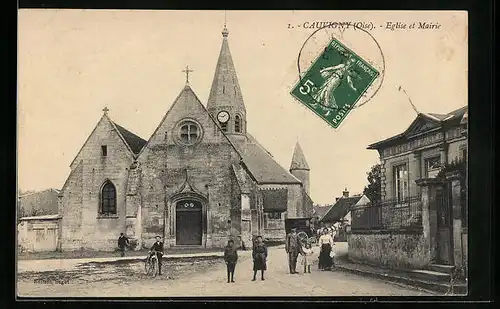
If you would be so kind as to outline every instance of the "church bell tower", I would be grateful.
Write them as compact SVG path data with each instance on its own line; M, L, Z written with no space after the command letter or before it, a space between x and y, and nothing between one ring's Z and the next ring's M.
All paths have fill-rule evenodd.
M310 181L309 177L310 169L306 160L303 152L298 141L295 146L294 152L292 157L292 161L289 169L290 173L300 180L306 193L309 195L310 193Z
M222 33L222 45L217 63L210 93L207 105L207 109L211 116L217 121L224 132L228 135L234 136L236 138L245 138L247 129L246 111L235 68L232 59L228 43L228 31L225 24Z

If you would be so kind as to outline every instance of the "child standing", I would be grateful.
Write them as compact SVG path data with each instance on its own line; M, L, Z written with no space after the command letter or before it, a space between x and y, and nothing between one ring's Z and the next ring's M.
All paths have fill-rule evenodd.
M224 249L224 259L227 266L227 283L232 282L234 283L234 272L238 257L237 250L234 245L234 241L233 240L229 240L227 245Z
M311 269L313 250L310 242L307 242L304 246L302 250L302 263L304 266L304 273L311 273Z

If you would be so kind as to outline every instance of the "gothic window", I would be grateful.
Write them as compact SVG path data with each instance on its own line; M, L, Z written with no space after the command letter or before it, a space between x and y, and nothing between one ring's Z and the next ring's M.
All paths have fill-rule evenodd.
M406 164L402 164L394 167L394 179L396 198L397 201L400 202L404 201L408 196L408 173L407 166Z
M235 132L237 133L241 133L241 117L238 115L236 115L235 118Z
M196 143L200 138L201 134L199 126L194 122L192 121L185 121L180 125L179 134L179 138L180 142L186 145L192 145Z
M107 215L113 215L117 213L116 196L116 191L115 187L110 181L106 181L106 182L102 188L100 196L100 214Z
M102 145L101 148L101 155L102 157L106 157L107 155L107 147L106 145Z

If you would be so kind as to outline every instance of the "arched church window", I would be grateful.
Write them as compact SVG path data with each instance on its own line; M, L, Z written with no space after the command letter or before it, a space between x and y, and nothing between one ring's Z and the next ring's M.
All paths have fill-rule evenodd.
M236 115L235 118L235 132L237 133L241 133L241 117L238 115Z
M200 127L194 122L192 121L185 121L180 125L179 134L179 139L182 144L188 145L192 145L194 144L200 139L201 133Z
M100 214L107 215L113 215L117 213L116 196L116 189L114 185L108 180L104 185L101 190L100 203Z

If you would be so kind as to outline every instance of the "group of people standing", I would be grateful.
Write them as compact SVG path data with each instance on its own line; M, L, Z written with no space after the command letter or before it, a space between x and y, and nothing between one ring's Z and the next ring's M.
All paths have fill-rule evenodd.
M310 267L312 264L312 257L313 253L312 244L307 241L303 243L299 240L296 229L294 227L286 237L285 248L286 253L287 252L288 256L289 270L290 274L298 274L297 270L296 270L299 254L302 255L302 263L301 263L304 267L304 273L310 273Z
M256 281L257 274L260 270L261 281L265 280L264 274L267 269L267 261L268 251L266 245L264 244L262 236L257 236L254 242L252 250L253 266L253 276L252 281ZM227 283L234 283L234 274L238 257L238 253L233 240L229 240L224 250L224 259L227 266Z
M303 267L304 273L311 273L311 267L313 260L313 254L312 243L308 241L302 242L299 238L296 229L292 229L290 233L286 236L285 248L288 258L289 270L290 274L296 274L300 273L296 270L299 255L302 255L301 263ZM335 245L333 238L327 228L321 230L320 236L318 240L318 245L320 248L319 261L318 265L320 270L330 270L333 265L333 260L332 251ZM252 252L253 264L253 276L252 281L256 281L257 274L260 270L261 281L265 280L264 274L267 269L267 262L268 252L267 247L263 241L262 236L257 236L253 244ZM234 276L236 265L238 261L238 252L233 240L229 240L224 250L224 260L227 266L227 283L234 283ZM156 236L156 240L150 250L149 255L156 254L159 262L159 270L161 275L161 263L164 250L163 243L160 236ZM121 256L124 256L125 247L129 245L129 239L122 232L118 241L118 245Z
M311 267L313 260L313 254L312 243L308 241L301 241L298 236L296 229L291 229L291 231L286 237L285 246L285 250L288 256L289 274L298 274L297 267L298 258L301 256L301 264L305 273L311 273ZM253 276L252 281L256 281L257 274L260 270L261 280L265 280L264 274L267 269L267 263L268 251L266 245L264 244L262 236L257 236L254 242L252 250L253 266ZM327 229L322 229L318 242L320 248L319 263L319 269L324 270L331 270L333 263L333 252L335 244L332 236ZM234 274L238 257L238 253L233 240L229 240L224 251L224 257L227 267L227 283L234 282Z

